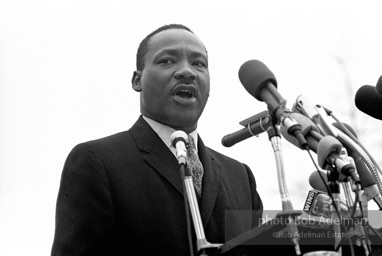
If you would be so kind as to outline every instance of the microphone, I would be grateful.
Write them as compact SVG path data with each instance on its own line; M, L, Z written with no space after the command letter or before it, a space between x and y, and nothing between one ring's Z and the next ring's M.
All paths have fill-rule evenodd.
M366 188L369 186L376 185L374 179L364 161L355 151L345 145L345 148L347 148L349 156L351 156L354 160L359 177L360 175L361 183L361 188ZM351 132L354 137L357 138L357 135L354 130L351 126L345 123L343 123L347 130ZM346 133L345 132L341 126L337 123L333 123L334 126L342 132Z
M330 135L324 137L319 141L317 149L317 153L318 163L321 168L326 169L327 162L333 165L335 165L338 171L346 176L352 176L354 183L360 183L358 175L352 163L347 157L346 149L344 149L341 143L337 139Z
M321 190L316 190L314 189L309 191L304 205L303 207L303 211L310 215L314 216L323 217L329 219L331 218L331 208L332 200L329 195L325 192ZM339 204L339 205L341 213L348 213L349 209L345 202L344 202L340 199Z
M309 183L312 188L316 190L322 191L327 193L328 192L326 187L323 183L328 184L328 180L327 173L323 172L325 171L318 170L313 172L312 172L310 176L309 177ZM323 177L324 180L323 181L321 177Z
M287 128L289 134L294 135L299 140L302 145L306 145L305 139L301 133L301 127L290 115L291 111L286 108L286 101L277 90L277 82L274 75L265 64L257 60L250 60L241 65L239 72L239 79L247 91L258 100L266 103L270 114L275 117L281 124Z
M241 141L242 141L252 136L256 136L267 130L267 129L271 124L272 126L272 119L267 110L257 114L240 122L242 126L247 127L232 133L224 136L221 141L222 145L226 147L230 147Z
M330 123L328 116L324 107L318 104L311 104L312 100L308 97L304 95L299 95L301 96L298 96L292 108L293 112L301 113L302 114L312 120L319 130L321 134L326 135L330 135L335 136L337 135L335 131L333 126Z
M171 138L171 143L176 149L176 153L180 167L181 176L184 180L183 186L184 200L186 216L187 226L187 232L190 251L190 255L193 255L193 249L192 241L191 228L190 211L193 222L196 235L196 245L198 250L197 255L204 255L203 253L204 249L215 250L223 244L213 244L208 242L206 238L198 204L193 183L192 176L185 173L185 169L187 153L186 145L188 142L188 135L183 131L179 130L172 133Z
M380 209L382 209L382 200L380 184L380 179L376 169L377 167L375 163L359 141L358 141L356 133L353 128L345 123L340 122L336 119L338 123L333 123L327 119L323 112L320 116L318 109L323 109L318 107L319 105L312 104L312 100L308 97L301 95L297 98L292 110L309 117L317 126L322 133L327 135L330 134L334 135L343 145L346 149L348 153L354 160L354 164L357 168L358 174L361 180L361 187L364 191L364 195L368 201L372 199L376 202ZM333 112L324 108L327 115L333 116Z
M275 76L263 63L257 60L249 60L242 65L239 70L239 79L247 91L253 96L260 101L264 101L267 105L269 113L272 118L276 119L277 123L281 123L281 126L285 126L289 134L294 135L299 141L301 145L307 146L305 139L301 132L301 126L294 120L290 114L291 112L285 107L286 102L276 89L277 83ZM295 246L296 254L300 256L299 237L297 227L292 219L301 213L293 210L286 187L284 177L283 166L281 156L280 143L279 141L280 137L276 132L270 138L274 150L277 163L277 171L279 183L280 193L282 197L283 211L279 216L284 215L288 216L287 218L291 220L291 225L288 226L292 235L291 240Z
M381 75L378 80L376 86L376 91L380 94L382 94L382 75Z
M361 182L355 169L349 161L345 158L340 155L341 151L344 151L346 155L346 150L343 150L341 144L338 140L331 136L326 136L319 142L318 149L318 162L323 169L324 163L324 158L331 164L336 166L337 170L341 173L347 176L351 176L353 180L360 189L361 186ZM352 231L348 232L348 235L357 235L357 241L364 247L365 253L367 256L369 251L366 232L364 225L357 224ZM358 197L360 205L358 215L357 211L353 213L355 215L352 217L359 217L367 221L366 215L364 214L365 208L362 197ZM337 199L337 207L341 209L341 205L338 196ZM355 193L359 193L359 191ZM367 208L367 202L366 205Z
M331 217L330 206L332 201L330 198L325 192L317 190L310 190L308 193L305 203L303 207L303 211L310 215L329 218Z
M317 151L318 142L323 138L323 135L321 135L318 128L317 127L310 119L303 115L298 113L291 113L291 116L295 119L297 123L301 125L301 131L304 136L309 148L310 149L316 153ZM291 136L288 132L285 127L282 126L280 129L281 133L286 140L291 143L297 147L301 149L305 149L294 136Z
M178 131L173 132L171 136L171 143L176 149L176 154L178 161L179 164L186 164L187 152L186 144L188 143L188 138L187 134L183 131L178 130Z
M382 104L382 94L381 94L377 92L375 87L370 85L365 85L361 87L360 87L356 93L355 98L355 104L358 109L364 113L376 119L382 120L382 110L381 112ZM382 86L378 84L378 89ZM381 82L378 83L382 83L382 80Z

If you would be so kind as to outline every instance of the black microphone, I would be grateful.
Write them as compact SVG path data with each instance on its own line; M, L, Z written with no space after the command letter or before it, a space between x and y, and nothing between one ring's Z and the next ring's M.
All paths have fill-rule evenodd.
M316 190L322 191L326 193L329 193L328 189L329 187L329 181L328 176L329 174L321 170L317 170L317 171L312 172L310 176L309 177L309 183L312 188ZM346 181L347 177L343 175L339 175L337 179L340 182Z
M277 82L274 75L265 64L257 60L250 60L241 65L239 72L239 79L247 91L249 93L257 99L266 103L270 114L276 118L281 124L281 125L286 127L289 134L294 135L299 140L302 145L307 145L304 137L301 133L301 126L290 115L291 111L286 108L286 101L277 90Z
M328 184L328 180L327 173L323 172L325 171L318 170L313 172L312 172L310 176L309 177L309 183L312 188L316 190L322 191L328 193L327 188L325 185L325 184L327 185Z
M242 141L252 136L256 136L267 130L267 129L271 124L272 126L272 119L267 110L257 114L240 122L240 124L246 127L233 133L224 136L221 141L222 145L226 147L230 147L241 141Z
M256 60L249 60L242 65L239 70L239 78L244 87L248 93L255 97L257 100L265 102L267 105L271 115L275 115L279 121L280 119L280 115L282 115L286 112L290 112L285 108L286 100L281 96L277 90L277 83L276 79L274 75L268 68L265 64L260 61Z
M188 138L187 134L183 131L178 130L178 131L173 132L171 136L171 143L176 149L176 153L179 165L180 164L186 164L187 152L186 145L188 142Z
M358 109L364 113L372 117L377 119L382 120L382 94L377 93L376 87L369 85L365 85L361 87L360 87L356 93L355 98L355 104ZM378 84L378 88L382 87Z
M382 75L381 75L378 80L376 86L376 91L380 94L382 94Z

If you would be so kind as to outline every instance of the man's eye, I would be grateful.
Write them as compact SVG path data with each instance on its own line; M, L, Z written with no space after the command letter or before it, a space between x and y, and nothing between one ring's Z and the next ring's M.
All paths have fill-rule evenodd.
M196 61L194 64L194 65L205 68L207 67L207 64L205 62L201 61Z
M162 64L170 64L175 62L171 59L169 58L165 58L158 61L160 62L157 63Z

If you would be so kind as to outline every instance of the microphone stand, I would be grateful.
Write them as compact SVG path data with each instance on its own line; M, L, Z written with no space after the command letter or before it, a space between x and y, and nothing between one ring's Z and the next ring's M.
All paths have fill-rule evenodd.
M276 215L283 220L288 221L288 231L290 232L291 236L292 243L294 244L296 255L301 255L301 252L299 244L299 238L298 229L295 221L297 217L302 214L302 211L294 210L290 199L289 194L286 183L284 168L284 164L282 156L281 145L281 140L280 133L278 129L275 125L268 126L267 132L273 148L275 156L279 189L281 197L282 207L283 210Z
M183 187L185 205L187 217L187 225L190 226L189 215L188 209L190 210L195 230L196 236L197 255L208 255L205 251L214 251L219 249L223 244L213 244L208 242L205 236L204 230L201 218L197 199L192 178L192 174L191 174L189 169L185 168L185 164L180 164L180 171L181 175L184 180Z
M368 256L370 252L370 247L369 249L370 241L368 240L367 227L364 223L367 222L367 200L362 196L360 184L354 180L354 184L351 183L351 176L346 177L346 180L341 181L344 189L347 206L352 209L351 216L343 216L341 212L340 201L341 203L340 194L340 189L339 185L340 179L340 171L329 167L329 189L331 190L333 197L333 202L331 206L331 218L335 236L335 247L336 249L341 245L343 234L341 230L341 224L347 219L355 223L349 227L346 225L342 225L346 234L344 238L348 237L349 242L352 236L356 236L358 245L363 246L366 256ZM347 156L346 150L343 149L342 155L355 166L354 161L351 157ZM353 190L355 194L355 200L352 199L349 184L353 187ZM356 216L357 204L359 205L360 216ZM361 224L357 223L361 218ZM350 227L353 231L348 231Z
M334 231L334 246L335 250L336 250L340 249L338 248L342 240L342 236L341 227L342 219L340 211L341 207L340 188L338 180L339 173L331 168L327 168L329 169L328 182L328 186L330 191L332 195L333 201L330 208L331 214L331 221Z
M367 212L368 204L366 197L362 194L361 190L360 185L355 184L351 185L351 181L349 181L342 183L344 190L347 204L349 209L351 209L350 216L345 217L350 218L351 222L354 223L351 231L348 231L348 236L356 236L356 244L359 246L363 246L366 256L367 256L371 253L370 241L368 238L368 216ZM350 195L350 186L352 186L355 194L355 203ZM357 204L359 205L358 212L357 211Z
M185 183L183 181L182 184L184 203L186 217L187 233L189 248L190 252L190 256L194 256L193 247L192 237L191 230L191 222L189 208L187 197L185 196L187 192L186 191ZM182 180L184 179L185 175L185 163L183 162L181 162L179 166L179 171L181 179Z
M351 219L358 218L354 220L355 224L354 231L357 238L356 240L356 244L363 247L365 252L366 256L370 255L371 249L371 245L368 234L368 221L367 206L367 202L366 198L362 196L361 191L360 189L356 189L355 194L356 192L356 198L353 211L352 214ZM357 208L356 206L358 202L359 206L360 216L353 216L357 214L356 213ZM359 222L360 219L360 224Z

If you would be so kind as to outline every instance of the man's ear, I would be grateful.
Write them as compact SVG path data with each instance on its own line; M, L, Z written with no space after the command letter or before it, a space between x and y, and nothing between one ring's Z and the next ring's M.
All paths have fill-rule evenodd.
M141 79L142 71L134 71L132 79L132 87L135 91L140 92L142 91Z

